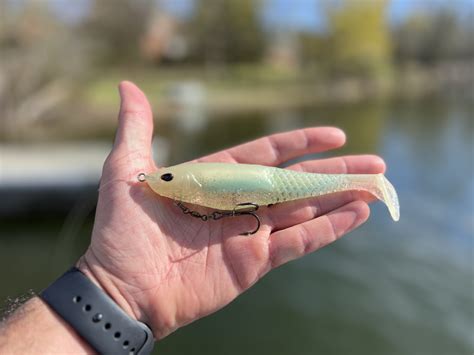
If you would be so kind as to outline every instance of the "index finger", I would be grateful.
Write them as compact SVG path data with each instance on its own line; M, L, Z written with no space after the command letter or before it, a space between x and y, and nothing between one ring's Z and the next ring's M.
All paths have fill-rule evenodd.
M199 162L222 162L245 163L273 166L279 165L287 161L301 156L307 154L317 153L340 147L345 143L345 135L343 131L334 127L312 127L268 136L212 154L196 160Z

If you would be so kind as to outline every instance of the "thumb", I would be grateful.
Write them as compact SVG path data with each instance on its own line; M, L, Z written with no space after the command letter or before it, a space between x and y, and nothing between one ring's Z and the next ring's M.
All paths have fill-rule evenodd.
M113 151L117 156L133 155L135 158L140 157L148 161L151 160L151 145L153 133L153 118L150 105L144 93L134 84L128 81L124 81L119 84L119 91L121 103L118 121L118 128L116 134Z

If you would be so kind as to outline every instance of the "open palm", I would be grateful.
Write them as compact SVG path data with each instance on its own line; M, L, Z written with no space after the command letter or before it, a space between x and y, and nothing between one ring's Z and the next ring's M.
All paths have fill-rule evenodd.
M248 217L237 217L205 222L185 214L170 200L156 195L145 184L137 181L137 175L142 172L151 172L157 169L151 157L151 145L153 126L152 114L146 96L132 83L125 82L120 85L121 103L118 129L114 147L104 166L95 223L90 247L78 263L79 267L107 291L122 308L132 316L150 325L156 338L162 338L179 327L215 311L226 305L273 268L318 249L360 225L369 217L368 196L360 193L342 193L262 208L258 212L263 224L258 232L250 237L238 235L254 228L255 221ZM202 158L197 161L244 163L277 166L289 160L310 153L314 153L336 148L344 144L344 133L335 128L323 127L300 130L267 137ZM290 169L329 173L380 173L385 171L385 164L379 157L364 155L308 161L287 167Z

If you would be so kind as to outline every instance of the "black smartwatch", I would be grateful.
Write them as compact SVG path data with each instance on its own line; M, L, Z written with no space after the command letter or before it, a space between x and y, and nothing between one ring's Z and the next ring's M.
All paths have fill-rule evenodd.
M151 353L154 343L153 335L150 328L145 324L131 318L105 293L77 268L73 267L54 282L40 294L41 298L62 318L96 351L101 354L125 354L129 355L136 354L143 355Z

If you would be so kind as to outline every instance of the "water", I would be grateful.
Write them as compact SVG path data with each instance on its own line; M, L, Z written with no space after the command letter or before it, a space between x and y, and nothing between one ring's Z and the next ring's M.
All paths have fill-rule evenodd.
M185 327L157 344L157 354L463 354L472 354L474 350L473 254L474 206L472 103L437 100L410 102L370 103L298 109L268 113L250 114L224 118L207 117L200 125L185 125L179 120L158 126L155 131L170 141L170 163L176 163L271 132L313 125L336 125L346 130L349 144L341 151L330 154L355 153L377 153L384 157L389 167L387 174L400 193L401 221L394 224L382 204L373 205L370 221L347 237L314 254L275 270L229 306L213 315ZM27 221L10 220L3 224L0 234L0 278L3 282L0 297L16 296L32 288L38 291L69 265L83 250L90 235L91 219L87 217L95 200L86 195L67 218L31 218Z

